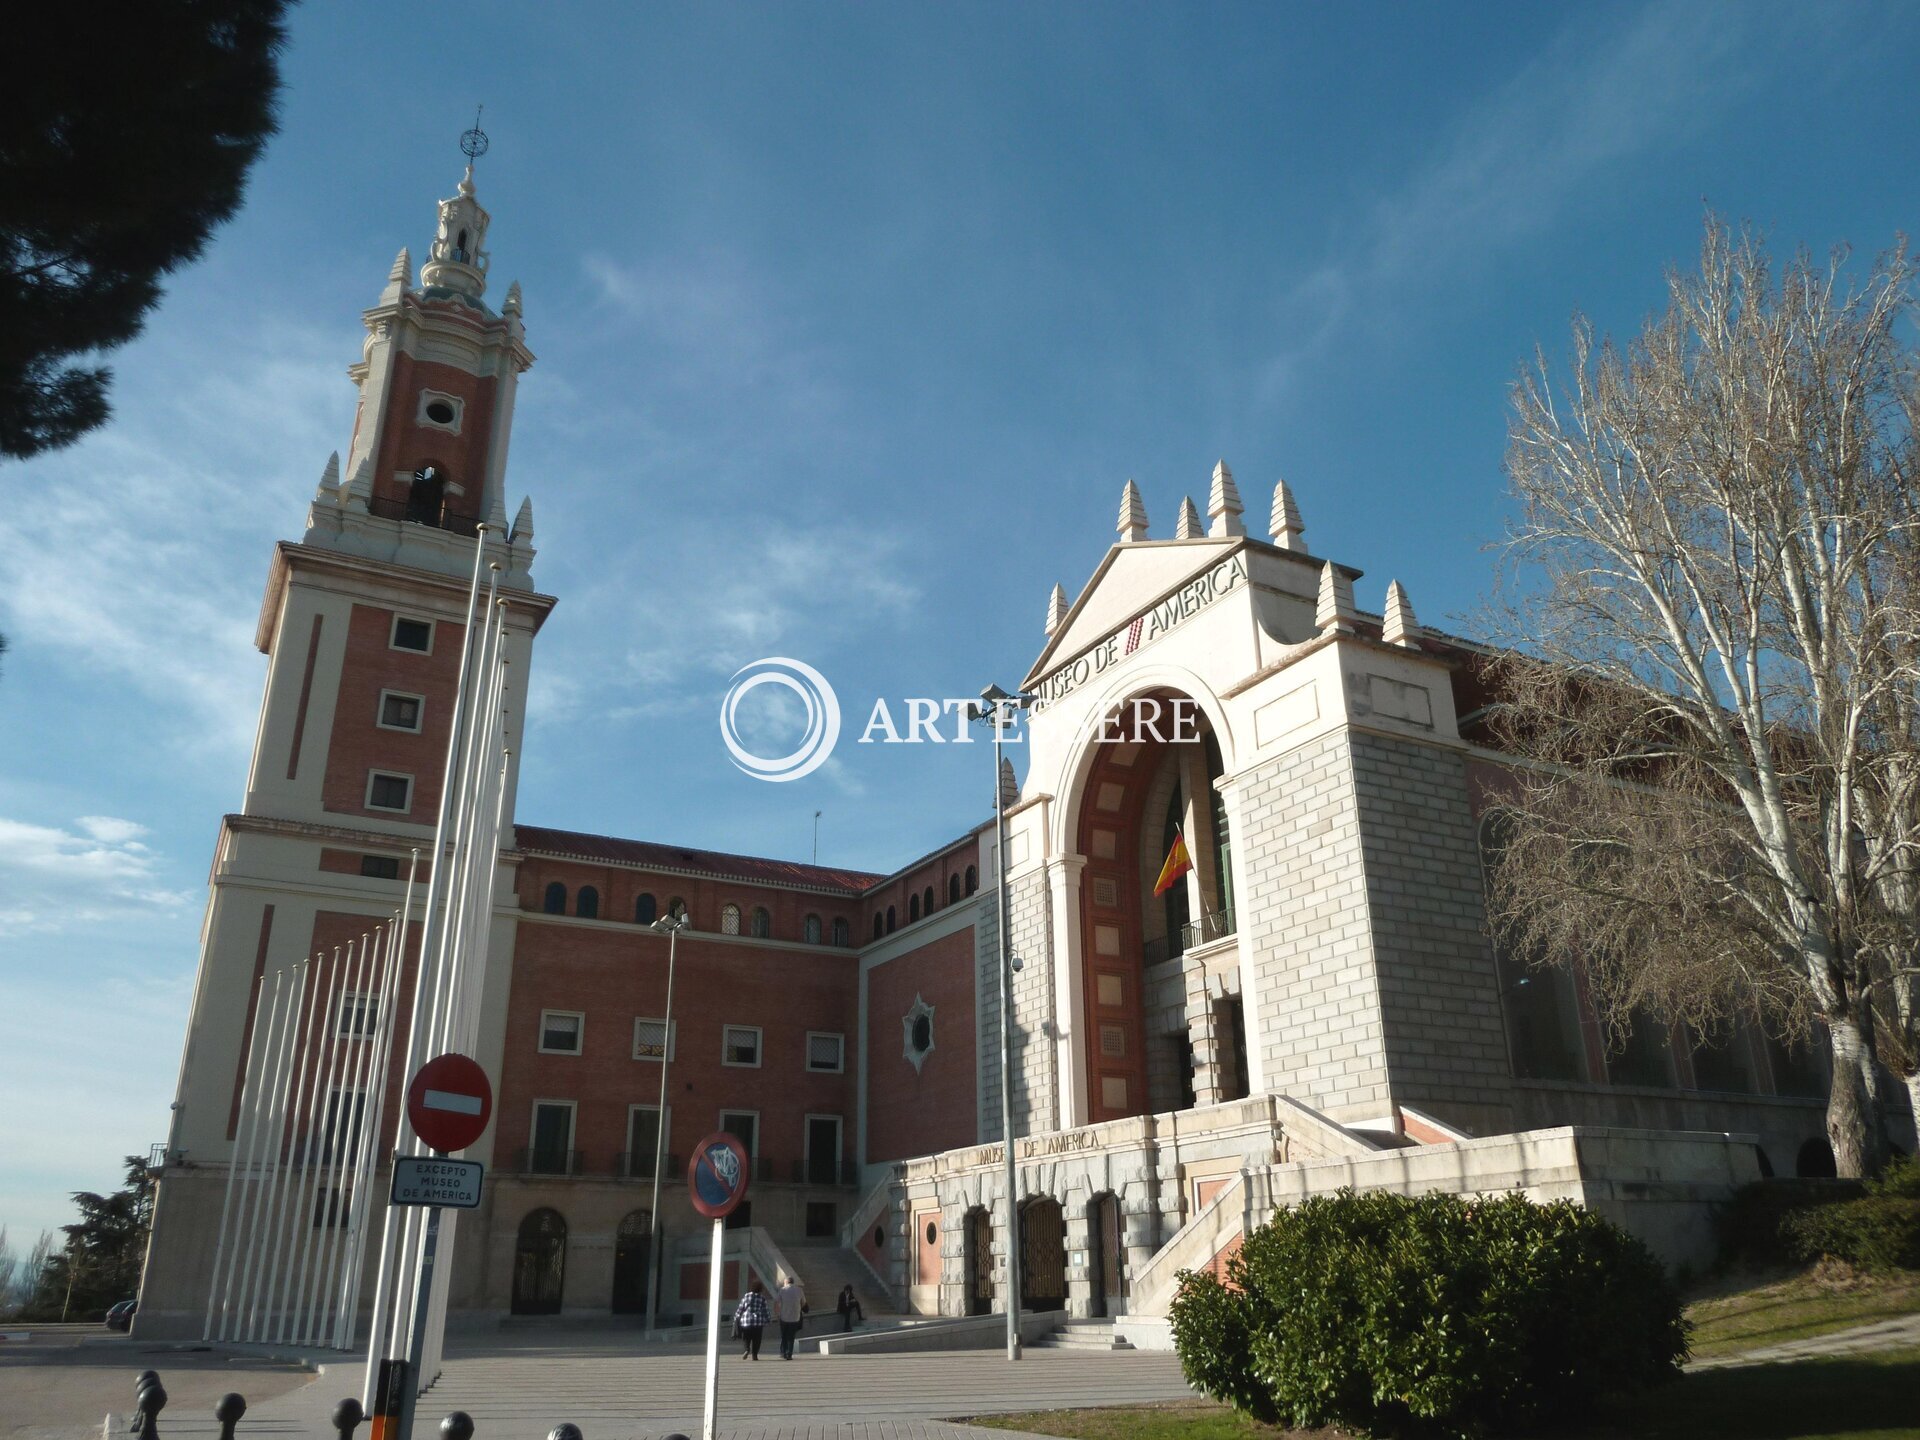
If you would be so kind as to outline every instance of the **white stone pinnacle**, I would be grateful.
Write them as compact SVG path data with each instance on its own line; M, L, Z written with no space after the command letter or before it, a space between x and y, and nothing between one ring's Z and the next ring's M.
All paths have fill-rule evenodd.
M531 497L524 497L514 520L511 538L517 544L531 540L534 532Z
M1018 802L1019 794L1018 785L1011 760L1004 757L1000 760L999 777L999 805L1003 810L1012 806Z
M1336 632L1352 633L1356 613L1350 578L1338 571L1330 561L1322 569L1316 609L1315 623L1322 633Z
M1382 638L1388 643L1416 649L1418 641L1418 626L1413 609L1402 587L1396 579L1389 584L1383 618Z
M388 280L399 283L403 287L410 285L412 278L412 268L409 248L402 246L389 273Z
M1126 483L1120 507L1117 528L1123 544L1148 539L1148 520L1143 501L1135 482L1130 479Z
M316 492L316 500L339 502L339 486L340 458L338 452L334 451L330 455L325 467Z
M1065 621L1068 608L1067 598L1062 586L1056 583L1051 592L1047 608L1045 632L1051 638Z
M1208 513L1210 523L1208 533L1215 537L1239 536L1246 534L1242 518L1243 508L1237 486L1225 461L1221 459L1217 462L1212 475Z
M1197 509L1191 497L1184 497L1178 515L1176 527L1176 539L1201 538L1204 533Z
M1276 483L1270 516L1270 531L1275 547L1286 550L1304 552L1306 547L1303 539L1305 527L1292 491L1285 480L1281 479Z
M364 510L368 508L373 492L372 458L364 457L354 472L344 492L343 504L350 504Z
M520 283L516 280L510 284L503 303L503 315L518 316L522 314L523 302Z

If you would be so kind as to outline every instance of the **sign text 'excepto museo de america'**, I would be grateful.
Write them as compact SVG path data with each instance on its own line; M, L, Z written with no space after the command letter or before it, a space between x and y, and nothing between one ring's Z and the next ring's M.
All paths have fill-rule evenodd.
M484 1166L481 1162L430 1157L397 1157L394 1163L391 1203L405 1206L438 1206L454 1208L475 1208L480 1204Z

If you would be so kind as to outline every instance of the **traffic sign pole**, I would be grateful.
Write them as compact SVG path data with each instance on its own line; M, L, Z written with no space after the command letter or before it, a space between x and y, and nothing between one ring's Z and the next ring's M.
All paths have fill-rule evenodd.
M702 1440L716 1440L719 1329L721 1308L724 1231L725 1219L716 1219L712 1222L704 1412Z
M419 1389L424 1378L414 1371L424 1354L426 1334L434 1276L441 1212L441 1206L427 1207L419 1280L416 1288L414 1311L406 1360L408 1364L407 1381L403 1389L399 1419L395 1431L395 1440L411 1440Z

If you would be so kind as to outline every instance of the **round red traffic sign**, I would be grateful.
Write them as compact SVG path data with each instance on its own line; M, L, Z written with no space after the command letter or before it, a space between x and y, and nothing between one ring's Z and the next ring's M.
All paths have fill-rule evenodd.
M478 1139L489 1123L492 1102L491 1087L484 1071L471 1057L449 1052L424 1064L409 1083L406 1099L407 1115L416 1134L434 1151L449 1153L464 1149Z
M726 1132L716 1132L700 1140L694 1149L688 1172L691 1202L699 1213L710 1219L720 1219L732 1212L745 1198L749 1179L750 1159L743 1143L735 1136Z

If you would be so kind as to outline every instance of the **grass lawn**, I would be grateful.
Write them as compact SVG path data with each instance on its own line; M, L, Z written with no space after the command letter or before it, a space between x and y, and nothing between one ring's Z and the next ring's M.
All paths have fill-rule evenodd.
M1839 1267L1827 1266L1755 1285L1751 1277L1717 1284L1718 1293L1703 1294L1689 1303L1686 1312L1694 1327L1691 1339L1692 1354L1698 1358L1717 1357L1772 1344L1812 1337L1920 1310L1920 1274L1908 1272L1885 1276L1864 1275ZM1730 1283L1744 1287L1727 1293Z
M1920 1347L1863 1357L1760 1366L1688 1374L1622 1415L1605 1422L1541 1433L1541 1440L1819 1440L1920 1440ZM1161 1405L1028 1413L977 1417L972 1424L1089 1440L1351 1440L1346 1432L1285 1430L1253 1424L1221 1406L1198 1400Z

